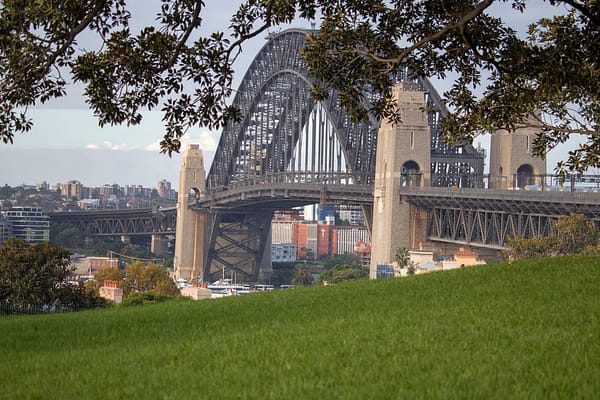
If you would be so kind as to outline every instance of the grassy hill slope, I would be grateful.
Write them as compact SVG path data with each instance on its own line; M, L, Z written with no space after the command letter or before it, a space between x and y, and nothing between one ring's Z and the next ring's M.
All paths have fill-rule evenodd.
M477 267L400 279L356 282L200 302L173 302L133 308L119 308L61 315L0 318L0 398L164 398L347 399L392 398L595 398L600 391L600 258L570 257Z

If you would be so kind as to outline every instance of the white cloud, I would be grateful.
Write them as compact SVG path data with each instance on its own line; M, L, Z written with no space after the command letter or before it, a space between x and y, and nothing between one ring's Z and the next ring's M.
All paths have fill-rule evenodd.
M103 141L102 144L90 143L85 146L86 149L100 149L120 151L135 150L139 148L135 146L131 146L126 143L117 144L110 141Z
M158 140L150 144L146 145L144 149L147 151L156 152L160 152L160 140Z
M191 132L186 135L182 138L182 149L184 149L190 144L199 144L201 149L205 151L213 151L217 149L218 143L218 138L221 133L212 132L205 130L201 132Z
M215 151L218 146L218 140L220 133L212 132L206 130L201 132L189 132L181 138L181 151L185 150L190 144L199 144L201 149L204 151ZM145 146L144 149L147 151L160 152L160 139Z

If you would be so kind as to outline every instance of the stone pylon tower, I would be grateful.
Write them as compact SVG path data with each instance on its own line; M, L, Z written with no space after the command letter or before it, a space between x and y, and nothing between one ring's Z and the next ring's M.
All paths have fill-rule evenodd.
M394 89L394 95L397 99L401 113L402 124L394 126L384 121L378 133L373 211L372 246L370 277L375 278L378 264L390 264L394 259L396 250L400 247L412 248L425 238L416 237L416 232L422 232L415 226L424 222L425 214L412 210L409 203L400 199L399 186L430 186L431 152L431 136L427 118L424 110L426 106L424 93L413 83L400 83Z
M188 209L191 197L202 196L205 189L205 173L203 155L202 151L197 144L192 144L183 152L182 164L179 177L179 188L177 208L176 241L175 245L174 266L176 278L181 278L193 283L197 283L202 279L202 275L205 257L207 236L207 214Z
M542 176L546 174L546 161L540 158L532 156L532 143L539 129L530 127L516 129L515 131L501 130L496 131L491 137L490 148L490 188L497 189L503 189L521 187L531 184L542 185Z

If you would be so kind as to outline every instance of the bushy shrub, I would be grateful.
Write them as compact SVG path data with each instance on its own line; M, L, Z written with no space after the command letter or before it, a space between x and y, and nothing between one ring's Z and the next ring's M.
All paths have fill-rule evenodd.
M151 291L147 292L137 292L131 293L125 297L122 303L122 306L136 306L157 303L173 299L171 297L159 295Z

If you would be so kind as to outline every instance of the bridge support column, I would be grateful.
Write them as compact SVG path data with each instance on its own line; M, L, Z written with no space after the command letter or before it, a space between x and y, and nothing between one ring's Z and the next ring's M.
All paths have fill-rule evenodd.
M202 150L196 145L192 144L183 152L182 163L179 179L179 189L177 207L176 239L174 261L174 269L176 278L182 278L190 282L196 283L205 279L202 275L207 254L208 222L209 218L208 214L189 209L190 202L196 196L202 196L205 189L205 174Z
M95 241L93 236L84 236L84 245L86 248L91 247L94 245Z
M151 252L158 256L167 255L168 253L168 238L165 237L161 235L152 235L151 242Z
M396 250L400 247L413 248L426 236L426 214L417 209L412 209L410 204L399 197L399 186L430 186L431 145L430 132L426 116L423 111L426 107L424 93L418 90L413 84L404 83L396 86L394 90L401 112L402 123L394 126L386 122L383 122L378 134L373 211L372 244L370 278L376 278L378 264L389 264L393 262Z
M260 262L259 279L266 283L270 282L270 279L273 271L272 262L272 244L271 223L269 223L266 231L266 235L260 239L265 242L262 248L262 253Z

